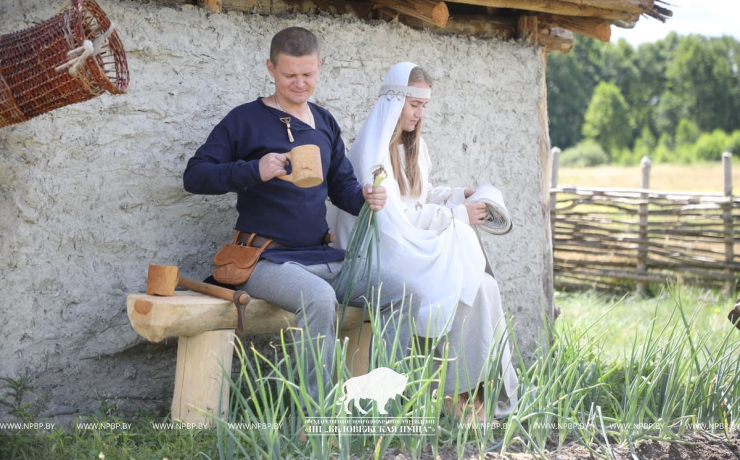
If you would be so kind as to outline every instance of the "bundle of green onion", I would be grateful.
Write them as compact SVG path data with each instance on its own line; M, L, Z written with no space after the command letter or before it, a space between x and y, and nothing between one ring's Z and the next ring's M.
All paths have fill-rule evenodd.
M380 285L380 233L376 213L370 208L369 204L365 202L351 231L346 251L345 261L341 270L334 282L334 287L339 287L344 281L348 280L342 304L342 312L339 323L343 322L345 312L357 282L362 275L366 275L367 282L365 295L369 303L372 286L370 273L374 259L377 277L376 285ZM380 164L373 173L374 178L373 186L377 188L387 176L386 170ZM367 301L362 313L367 306Z

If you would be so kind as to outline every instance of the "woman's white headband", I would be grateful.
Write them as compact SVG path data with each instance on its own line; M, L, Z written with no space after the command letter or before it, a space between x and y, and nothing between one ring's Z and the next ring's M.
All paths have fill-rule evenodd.
M422 88L409 86L391 85L382 85L378 97L384 97L389 101L395 97L400 100L407 96L412 97L428 99L431 97L431 88Z

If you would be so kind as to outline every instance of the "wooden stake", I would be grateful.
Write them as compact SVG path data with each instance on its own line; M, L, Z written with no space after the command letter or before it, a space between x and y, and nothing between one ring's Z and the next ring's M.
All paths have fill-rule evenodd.
M648 247L646 242L648 235L648 200L649 194L647 191L650 186L650 178L651 162L647 157L643 157L641 161L641 170L642 174L641 183L641 188L646 191L642 193L643 203L639 205L639 238L644 241L639 243L637 262L637 274L640 276L647 276L647 269ZM637 284L638 293L642 295L647 294L645 280L640 280Z
M633 21L639 19L639 14L594 7L592 6L585 6L560 0L454 0L458 3L463 3L491 7L507 8L532 11L570 16L578 16L595 17L607 19L619 19L629 21Z
M734 260L734 247L732 205L732 153L728 152L723 152L722 158L724 177L724 196L728 198L728 202L724 206L723 213L725 252L725 263L731 265ZM726 268L725 272L728 278L725 283L724 289L728 296L733 294L735 286L734 274L732 268Z
M557 187L559 168L559 158L561 151L561 149L555 146L551 151L551 170L549 190L550 190L550 201L549 205L550 211L551 243L554 250L555 221L556 219L557 192L553 192L552 190Z
M373 0L373 3L389 8L403 14L435 25L442 28L446 27L449 17L449 11L446 4L443 2L432 0Z

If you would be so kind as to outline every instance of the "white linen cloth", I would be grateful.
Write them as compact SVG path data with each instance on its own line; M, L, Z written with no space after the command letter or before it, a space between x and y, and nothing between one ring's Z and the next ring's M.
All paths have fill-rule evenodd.
M477 189L474 194L465 201L470 202L478 202L486 204L487 209L487 213L484 224L480 226L482 230L495 235L502 235L510 232L513 227L511 217L504 203L503 196L500 190L494 186L489 184L485 184Z
M427 166L422 165L422 180L427 186L424 193L412 203L402 197L391 165L389 147L391 138L406 99L391 95L381 95L359 133L348 155L360 182L372 183L372 173L380 163L389 175L382 184L387 190L387 204L377 215L381 236L380 264L383 268L397 271L403 279L420 287L423 296L417 322L417 335L435 337L448 332L459 301L472 306L480 286L485 267L485 259L476 234L467 223L467 212L461 224L456 225L453 216L462 218L462 210L453 210L432 201L448 199L461 193L448 188L432 188L428 186L429 158L425 144L421 153ZM337 235L336 246L346 247L352 227L357 218L334 208L327 216L330 227ZM410 72L417 65L406 62L395 65L386 76L384 85L407 86Z

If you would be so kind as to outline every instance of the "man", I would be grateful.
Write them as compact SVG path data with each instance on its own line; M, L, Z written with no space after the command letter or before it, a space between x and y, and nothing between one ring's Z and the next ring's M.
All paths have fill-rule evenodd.
M240 241L246 243L251 233L257 234L250 244L260 246L269 239L275 241L269 245L248 281L238 287L253 296L295 313L298 326L314 345L321 344L320 362L309 362L306 386L311 396L318 402L319 390L317 369L321 367L324 387L331 387L337 302L344 297L346 286L333 287L330 283L338 276L345 252L325 245L328 228L325 217L327 195L338 208L357 215L366 200L373 210L380 211L387 200L384 187L360 186L346 157L339 126L328 111L308 101L315 89L321 64L317 37L312 32L299 27L289 27L273 36L267 68L275 83L275 93L235 108L216 126L206 141L189 161L184 176L184 188L191 193L208 194L237 193L238 218L235 229L242 231ZM408 300L419 297L413 295L413 288L406 289L406 302L402 281L383 275L381 298L376 306L384 322L389 322L385 337L390 363L401 358L390 353L397 332L401 353L406 352L410 339L409 321L419 309ZM312 188L301 188L277 178L287 174L288 161L284 154L298 145L314 144L320 147L324 182ZM366 280L359 280L351 297L350 306L362 306Z

